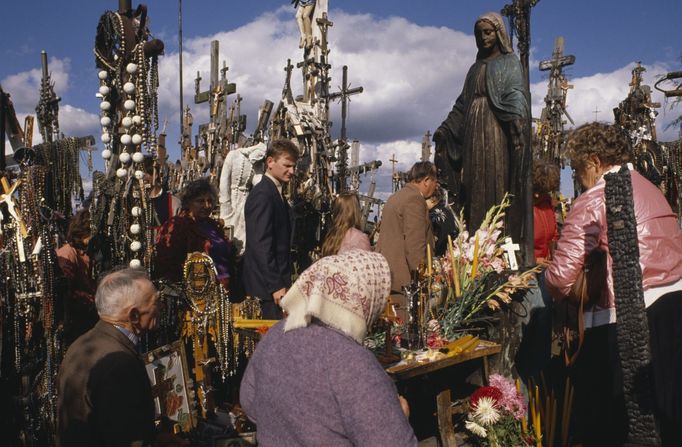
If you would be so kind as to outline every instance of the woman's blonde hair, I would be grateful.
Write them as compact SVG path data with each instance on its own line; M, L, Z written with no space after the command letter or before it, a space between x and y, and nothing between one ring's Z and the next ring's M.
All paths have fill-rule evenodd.
M361 230L361 216L360 205L358 197L355 193L342 193L335 199L332 209L332 223L328 232L322 245L321 252L323 257L337 254L343 240L348 230L352 228L356 228Z

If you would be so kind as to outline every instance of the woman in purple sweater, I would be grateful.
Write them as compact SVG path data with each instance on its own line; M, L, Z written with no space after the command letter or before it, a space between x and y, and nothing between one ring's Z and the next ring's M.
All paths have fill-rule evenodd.
M322 258L303 273L282 300L282 306L289 316L273 327L259 344L250 361L241 384L241 403L247 414L258 426L258 446L355 446L390 447L417 446L417 440L406 416L394 385L372 353L361 345L367 330L383 310L390 288L390 274L388 264L382 255L360 250L352 250L339 255Z

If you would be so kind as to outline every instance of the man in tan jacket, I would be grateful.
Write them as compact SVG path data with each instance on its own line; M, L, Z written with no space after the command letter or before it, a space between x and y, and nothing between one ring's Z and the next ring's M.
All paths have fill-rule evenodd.
M433 194L438 184L436 167L433 163L427 161L416 163L409 172L409 183L390 197L383 208L379 239L377 249L387 260L391 270L391 302L396 305L399 317L406 321L405 300L401 288L409 284L411 276L411 272L418 269L421 262L425 261L427 252L426 246L430 243L433 254L434 240L426 203L426 199Z

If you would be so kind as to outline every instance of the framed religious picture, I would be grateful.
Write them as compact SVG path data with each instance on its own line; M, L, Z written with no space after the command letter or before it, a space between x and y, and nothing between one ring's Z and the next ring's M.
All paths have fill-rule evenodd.
M165 416L173 423L178 424L182 432L187 432L196 426L196 419L193 398L189 398L193 392L193 386L188 374L188 369L184 345L179 340L171 344L166 345L149 352L144 356L146 370L152 386L152 392L155 402L155 412L157 418Z

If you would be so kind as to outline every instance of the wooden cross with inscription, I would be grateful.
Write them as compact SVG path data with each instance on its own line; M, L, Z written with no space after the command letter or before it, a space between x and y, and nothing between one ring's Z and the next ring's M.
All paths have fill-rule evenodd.
M166 414L166 394L174 388L173 386L174 378L165 378L166 368L164 365L159 365L154 367L153 371L154 377L154 384L152 387L152 395L161 415L170 416Z

